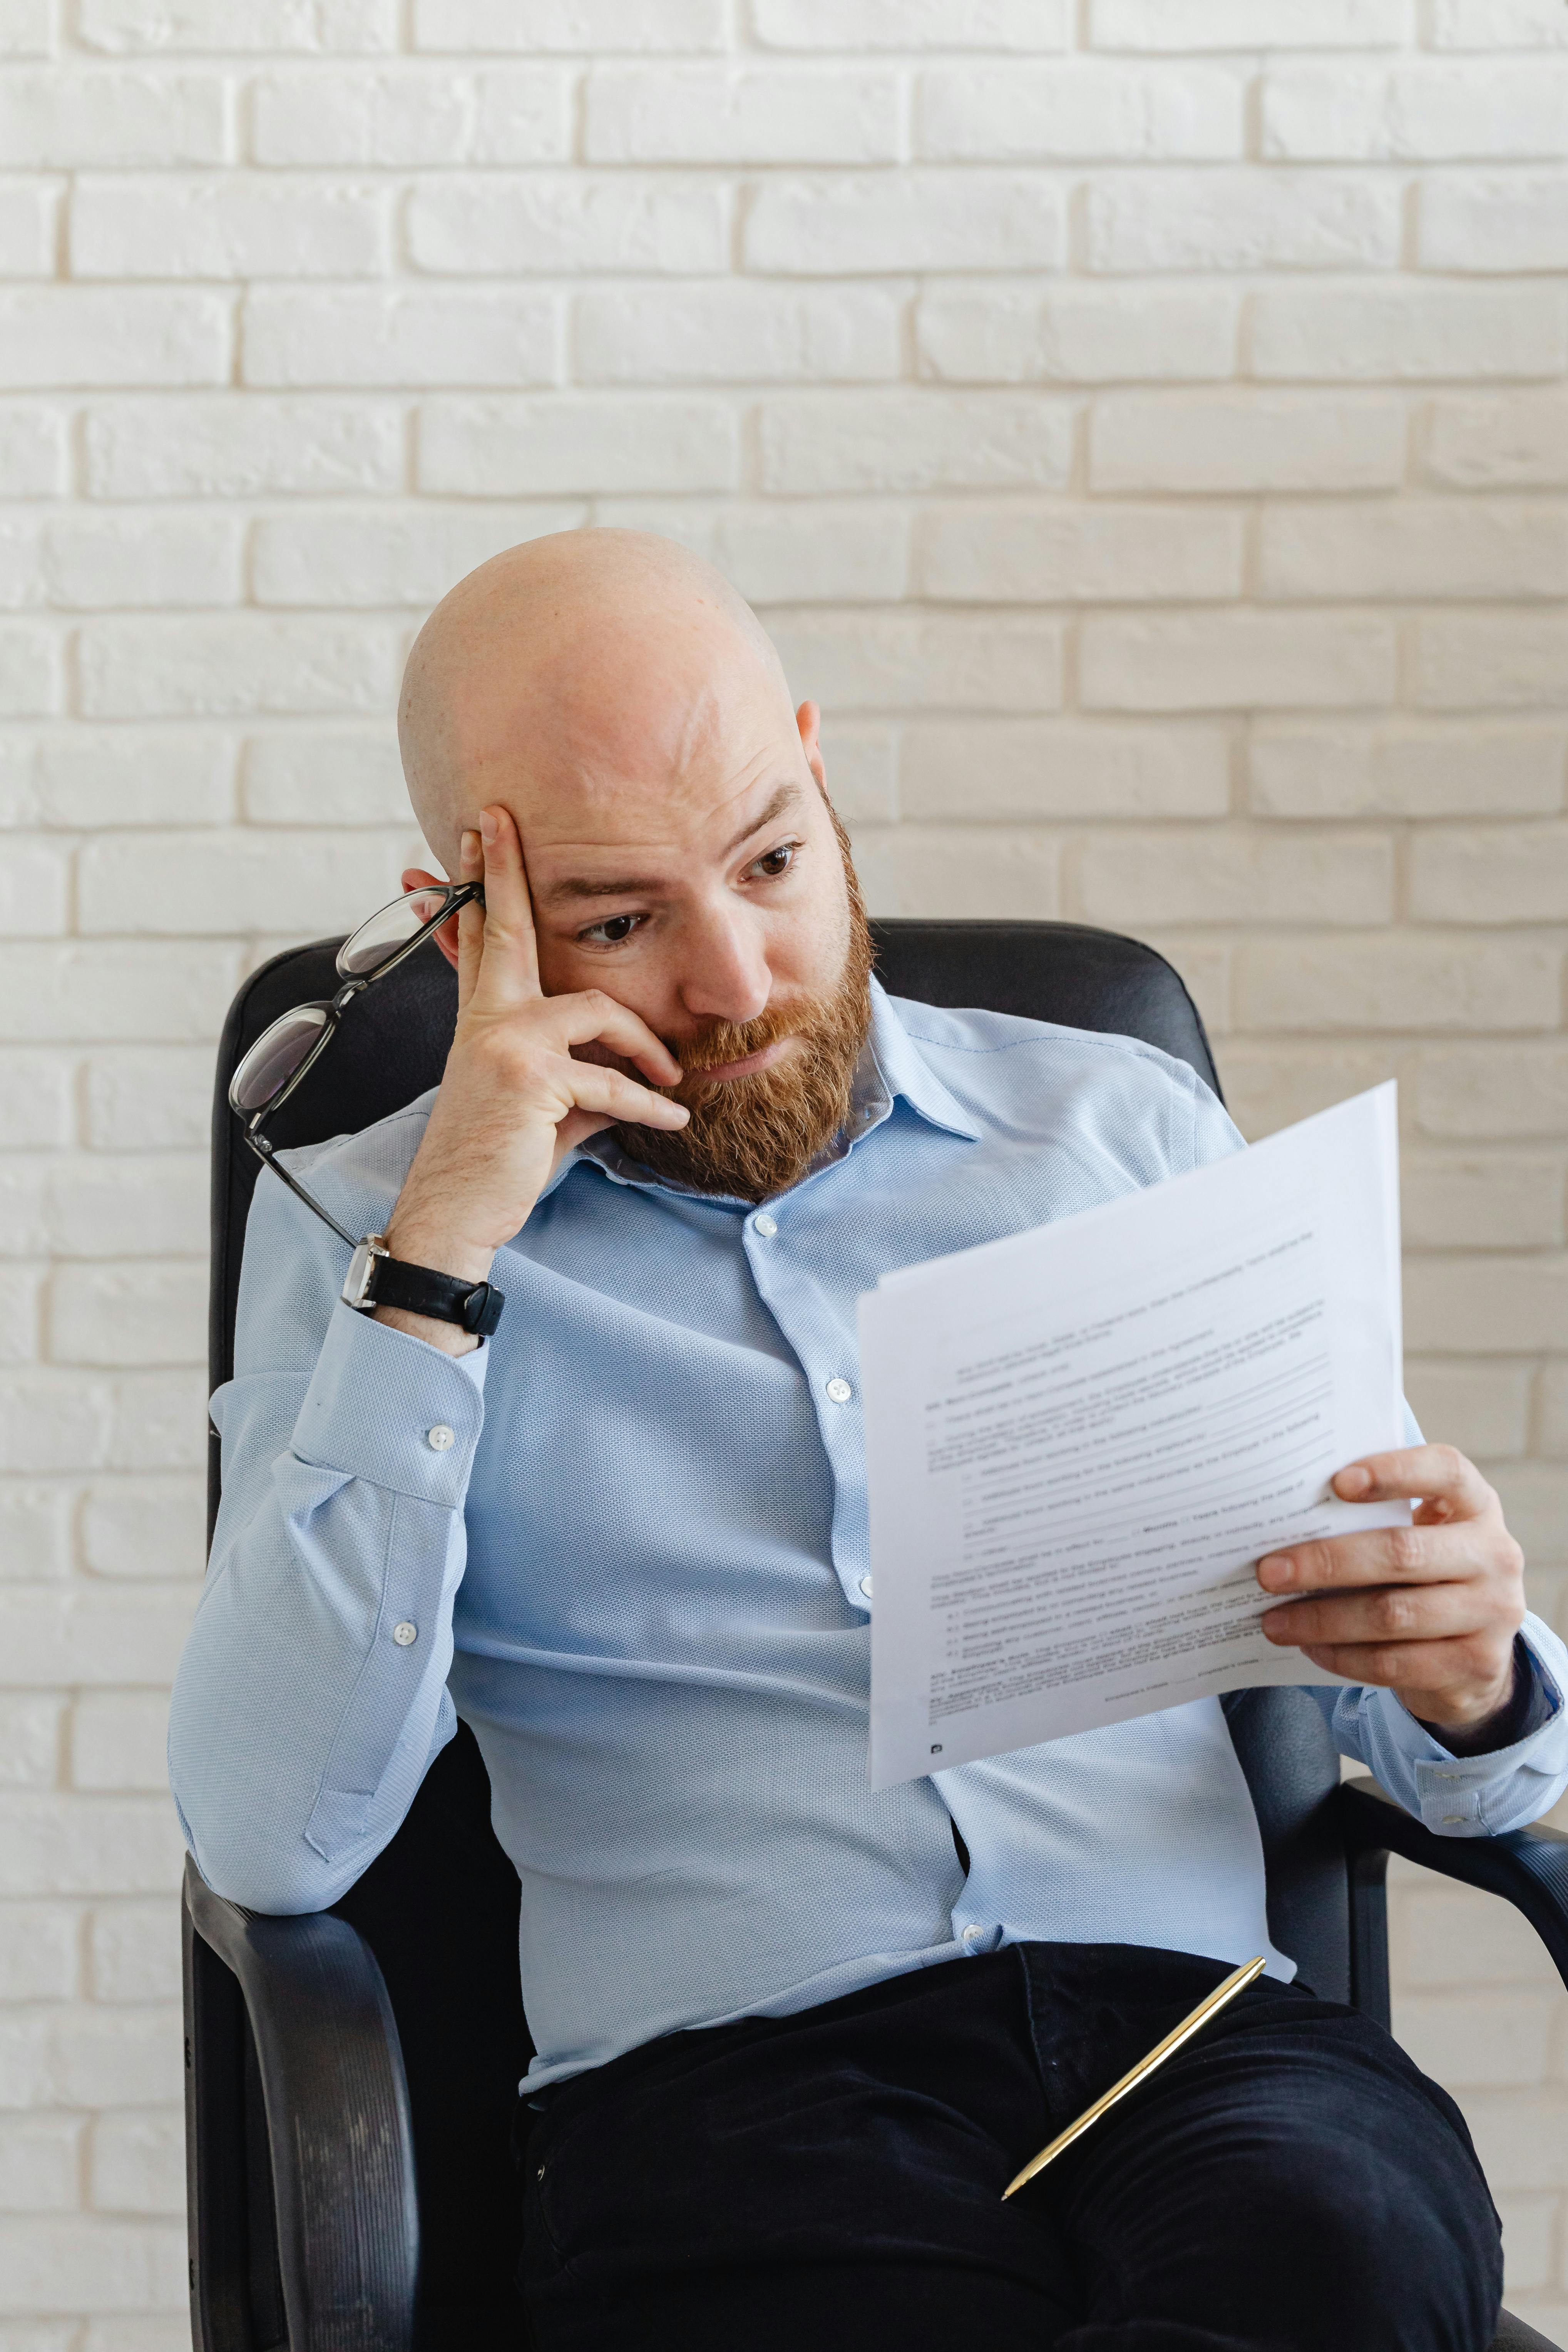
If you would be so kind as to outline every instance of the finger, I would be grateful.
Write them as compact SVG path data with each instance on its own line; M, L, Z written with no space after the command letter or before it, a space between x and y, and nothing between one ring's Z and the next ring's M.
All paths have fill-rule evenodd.
M1277 1644L1295 1647L1395 1644L1440 1641L1483 1633L1496 1622L1496 1614L1479 1588L1466 1582L1395 1587L1300 1601L1266 1612L1260 1622L1267 1637Z
M1421 1528L1413 1526L1372 1530L1302 1543L1262 1558L1257 1567L1258 1580L1266 1591L1282 1596L1337 1588L1463 1578L1482 1571L1488 1563L1484 1546L1467 1524L1458 1523Z
M479 822L485 895L479 967L475 989L489 1009L500 1009L538 1000L542 993L537 960L537 940L521 841L510 813L498 803L482 810Z
M481 962L484 934L484 909L481 903L470 899L451 920L456 924L458 953L458 1010L461 1014L473 997ZM465 829L460 837L458 881L465 883L480 882L484 871L480 837L476 830Z
M603 1114L606 1118L674 1130L685 1127L690 1116L686 1108L640 1085L622 1073L599 1065L571 1062L573 1100L577 1110Z
M1365 1502L1406 1498L1447 1502L1454 1517L1475 1517L1488 1510L1495 1501L1493 1491L1468 1458L1453 1447L1443 1444L1423 1444L1364 1457L1337 1473L1332 1482L1335 1492L1345 1499Z
M681 1065L659 1038L637 1013L604 992L595 988L549 1000L557 1035L565 1047L599 1044L641 1068L657 1085L676 1085L682 1076Z

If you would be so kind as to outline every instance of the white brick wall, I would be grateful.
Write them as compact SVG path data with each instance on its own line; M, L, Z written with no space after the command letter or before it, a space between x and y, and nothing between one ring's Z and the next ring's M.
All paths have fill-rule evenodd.
M0 0L0 1561L10 1599L0 1687L0 2352L171 2352L184 2342L174 1822L159 1784L162 1701L200 1572L205 1139L212 1039L241 973L285 940L345 926L389 890L411 845L390 721L403 648L453 578L519 537L600 520L646 524L708 551L767 612L797 689L825 701L828 762L880 910L1064 914L1155 937L1199 992L1238 1117L1256 1134L1392 1073L1404 1083L1412 1395L1501 1482L1549 1613L1568 1565L1568 1052L1563 992L1568 894L1568 7L1560 0ZM1399 2030L1467 2106L1506 2210L1512 2299L1568 2337L1568 2003L1511 1914L1405 1873L1394 1909Z

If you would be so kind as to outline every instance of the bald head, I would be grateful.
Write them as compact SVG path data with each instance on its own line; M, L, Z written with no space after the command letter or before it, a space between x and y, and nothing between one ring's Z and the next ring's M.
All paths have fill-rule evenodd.
M456 874L459 834L490 801L512 808L524 840L564 797L591 808L630 792L654 799L710 790L744 766L763 737L795 734L787 686L776 651L748 605L717 570L672 541L634 530L593 530L552 535L507 551L467 576L437 606L417 638L406 666L399 709L399 742L411 800L426 836L450 874Z

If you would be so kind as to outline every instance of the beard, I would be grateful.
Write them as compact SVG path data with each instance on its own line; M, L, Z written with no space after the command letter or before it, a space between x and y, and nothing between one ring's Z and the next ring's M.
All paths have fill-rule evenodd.
M678 1086L657 1090L687 1106L691 1118L679 1132L622 1122L611 1130L626 1154L655 1175L707 1192L758 1202L793 1187L848 1118L856 1069L870 1026L872 943L847 839L835 818L847 885L849 933L843 967L831 992L766 1011L748 1024L716 1024L695 1038L668 1041L685 1075ZM795 1051L773 1067L730 1080L704 1081L703 1070L745 1057L787 1036L798 1040Z

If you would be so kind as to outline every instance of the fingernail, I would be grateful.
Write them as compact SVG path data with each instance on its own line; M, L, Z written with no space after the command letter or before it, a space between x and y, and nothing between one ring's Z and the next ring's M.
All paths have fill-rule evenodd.
M480 814L480 829L486 844L493 843L499 834L499 824L495 814L488 809Z
M479 857L480 849L479 835L472 829L465 829L461 836L460 852L463 862L472 863Z
M1290 1555L1271 1555L1259 1561L1258 1573L1260 1580L1266 1574L1273 1583L1288 1583L1294 1575L1295 1564Z
M1372 1474L1364 1468L1357 1466L1347 1469L1339 1473L1333 1483L1342 1496L1347 1497L1365 1492L1373 1483Z

